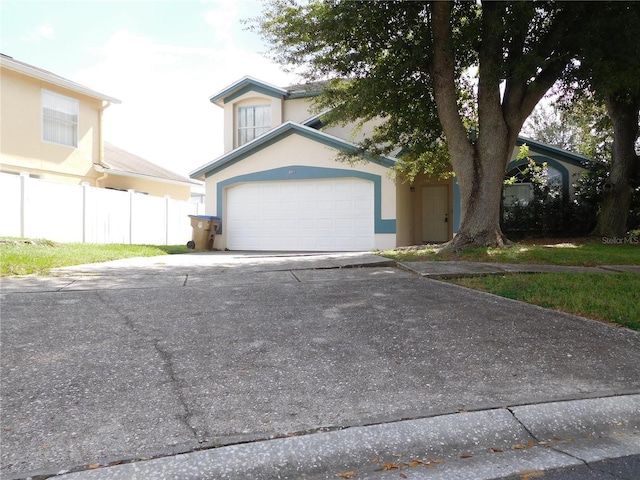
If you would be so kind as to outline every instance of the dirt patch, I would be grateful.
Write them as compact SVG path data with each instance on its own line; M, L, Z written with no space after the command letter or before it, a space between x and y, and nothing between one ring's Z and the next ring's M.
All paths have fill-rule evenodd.
M49 240L41 239L14 239L0 238L0 245L8 245L17 246L34 245L41 246L56 247L57 245L56 243Z
M514 242L519 245L538 245L550 247L567 247L588 244L597 244L601 242L601 238L591 237L583 237L569 238L563 237L565 238L532 238L524 239Z

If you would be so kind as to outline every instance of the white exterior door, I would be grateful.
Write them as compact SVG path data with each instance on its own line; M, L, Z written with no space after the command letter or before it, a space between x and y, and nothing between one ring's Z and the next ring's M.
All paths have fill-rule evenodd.
M372 182L356 179L323 179L319 180L294 180L275 182L253 182L230 187L226 195L226 216L223 223L227 239L227 247L231 250L296 251L366 251L374 248L374 188Z

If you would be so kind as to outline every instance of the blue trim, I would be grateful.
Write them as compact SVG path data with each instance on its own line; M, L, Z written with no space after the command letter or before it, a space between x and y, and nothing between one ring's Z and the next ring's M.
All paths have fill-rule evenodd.
M560 172L562 176L562 193L564 201L569 201L569 173L566 167L560 161L541 155L532 155L528 157L535 161L535 163L540 165L546 163ZM528 163L528 159L523 159L510 162L507 167L506 174L515 167Z
M236 98L240 95L249 91L254 91L278 98L284 98L287 94L286 90L270 85L250 77L244 77L211 97L210 98L210 103L215 103L221 99L225 103L231 100L231 97ZM243 93L237 94L241 89Z
M353 144L341 139L306 126L291 122L286 122L244 145L220 157L216 160L191 173L191 178L196 178L204 174L207 178L277 142L278 142L292 134L297 134L309 139L338 150L354 153L359 152L359 148ZM368 161L378 164L384 167L390 167L395 164L395 160L388 157L376 156L362 151L361 156Z
M460 228L461 216L461 203L460 188L456 177L453 177L453 232L454 234L458 232Z
M223 219L223 195L224 189L241 183L252 182L294 180L344 178L357 178L373 182L374 186L374 234L396 234L396 219L382 219L382 209L381 176L359 171L352 170L294 165L269 170L236 176L217 183L217 216Z
M274 92L272 88L260 86L253 85L249 84L239 89L227 96L223 98L223 104L229 103L233 101L239 97L245 94L250 92L264 95L280 99L284 98L284 94L276 91Z
M314 129L319 130L326 126L326 124L321 120L322 116L322 114L320 114L309 119L302 123L304 125Z
M187 215L191 218L195 218L207 220L220 220L220 218L215 216L205 215Z
M524 137L518 137L515 145L519 147L526 143L532 150L540 153L544 156L550 155L562 161L584 168L589 159L583 156L575 154L566 150L555 147Z
M303 91L292 92L288 92L287 99L291 99L308 98L317 96L321 94L321 90L317 89L313 90Z

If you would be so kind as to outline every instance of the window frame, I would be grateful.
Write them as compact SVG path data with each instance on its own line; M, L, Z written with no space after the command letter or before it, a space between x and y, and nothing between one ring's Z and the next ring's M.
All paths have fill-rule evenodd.
M77 149L79 144L80 102L78 99L43 88L41 91L41 138L43 142ZM71 121L63 119L58 119L45 115L45 100L46 96L61 99L74 105L75 113L69 113L53 108L47 107L47 109L67 115L72 117L75 116L75 120ZM62 142L60 139L46 138L47 127L45 129L45 121L63 122L69 129L75 129L72 133L73 143Z
M237 107L236 136L237 148L252 141L265 133L271 129L272 119L271 104L255 104L253 105L243 105ZM268 123L256 124L256 113L258 109L268 113ZM242 113L252 111L252 122L244 126L240 125L245 117L247 116ZM266 117L266 115L261 115L262 119Z
M532 173L528 171L529 165L525 163L513 167L505 174L505 178L509 178L516 177L514 184L503 186L502 201L504 207L521 206L527 206L533 199L534 185L532 177ZM547 171L547 182L555 188L564 197L564 181L561 170L547 163L546 165ZM526 197L509 193L513 191L521 192L524 186L528 186L529 193ZM510 197L516 199L507 203ZM543 163L535 162L536 165L541 166ZM551 170L553 175L548 175Z

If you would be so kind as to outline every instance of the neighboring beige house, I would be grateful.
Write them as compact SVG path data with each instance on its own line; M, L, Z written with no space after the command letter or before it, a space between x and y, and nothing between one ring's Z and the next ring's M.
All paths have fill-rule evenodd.
M355 143L373 127L369 123L355 137L353 125L325 127L320 120L321 116L310 113L310 101L318 92L313 85L280 88L250 77L245 77L210 98L211 102L224 109L224 155L192 172L191 177L205 181L206 213L222 218L222 231L216 246L236 250L350 251L394 248L400 246L447 241L458 231L461 219L459 189L455 179L435 180L420 175L412 184L393 182L388 173L397 158L362 155L362 161L353 165L335 161L339 151L358 151ZM565 151L521 138L517 144L528 143L530 156L538 163L546 162L568 199L569 190L585 159ZM512 204L518 195L526 197L530 191L529 184L516 184L505 192ZM520 148L515 148L508 170L514 176L521 162L515 161Z
M154 196L167 196L179 200L190 200L193 190L197 191L202 187L202 182L187 178L163 168L144 159L121 149L105 141L104 146L104 155L102 163L94 165L94 169L101 173L100 177L96 179L96 186L120 190L132 190Z
M27 173L32 177L59 183L80 184L85 182L92 186L126 190L131 189L152 195L167 196L182 200L189 200L192 186L198 187L199 183L171 172L129 153L104 143L103 136L103 111L113 104L121 104L120 100L100 93L47 71L0 54L0 172L16 174Z

